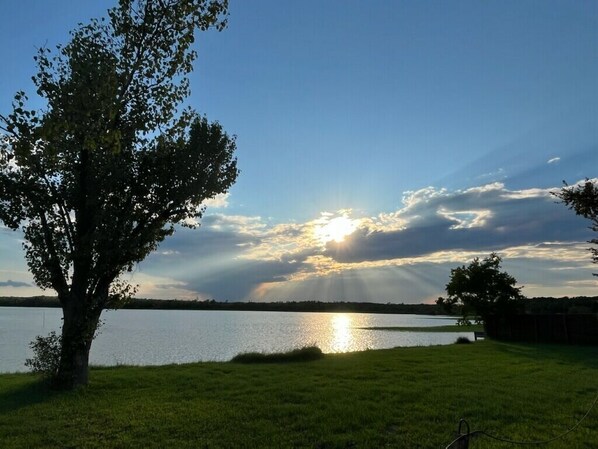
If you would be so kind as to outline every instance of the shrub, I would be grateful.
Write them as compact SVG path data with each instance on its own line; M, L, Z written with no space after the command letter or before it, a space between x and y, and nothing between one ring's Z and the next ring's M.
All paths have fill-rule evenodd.
M458 337L455 343L458 344L467 344L471 343L471 342L468 337L467 337L462 336Z
M238 354L230 361L237 363L277 363L300 362L316 360L322 358L324 355L318 347L313 346L297 349L282 353L274 353L268 354L255 352Z
M29 346L33 350L34 354L33 358L26 359L25 366L29 368L33 372L42 374L44 377L51 378L57 374L60 362L61 344L61 336L57 335L53 330L47 337L37 336L34 341L31 342Z

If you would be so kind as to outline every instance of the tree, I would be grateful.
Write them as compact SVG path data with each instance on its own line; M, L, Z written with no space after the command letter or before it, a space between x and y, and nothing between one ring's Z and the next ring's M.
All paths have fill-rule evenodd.
M590 229L595 232L598 232L598 185L592 180L586 179L586 182L570 186L565 183L564 187L558 192L553 194L577 214L591 220L591 224ZM598 263L598 248L589 248L592 254L593 263ZM594 238L587 242L598 246L598 239ZM598 272L593 274L598 277Z
M504 314L519 311L523 297L520 291L522 287L515 287L517 280L506 272L500 271L502 259L495 252L482 260L476 258L467 266L462 266L451 270L450 280L446 286L447 298L438 298L437 303L444 306L449 310L456 305L461 306L464 323L468 322L467 317L473 315L479 316L483 319L490 314Z
M38 71L33 78L39 94L48 104L43 111L25 110L26 95L22 92L16 94L11 114L0 117L0 128L5 133L0 143L0 220L11 229L22 229L27 263L38 287L56 290L63 312L60 363L55 381L57 387L69 389L88 383L88 360L91 343L103 309L119 307L135 290L120 277L154 250L163 239L172 234L177 224L194 227L204 211L203 201L229 189L239 175L234 155L235 137L229 137L218 122L211 123L188 108L180 110L182 102L190 95L188 77L196 54L191 48L196 30L222 29L226 26L227 0L120 0L117 6L108 11L108 19L93 20L71 32L71 41L54 53L43 47L36 56Z

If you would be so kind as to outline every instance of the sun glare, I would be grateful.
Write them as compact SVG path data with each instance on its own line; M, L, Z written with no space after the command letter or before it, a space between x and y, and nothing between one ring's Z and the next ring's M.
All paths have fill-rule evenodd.
M347 314L334 314L332 317L333 349L336 352L345 352L349 350L352 342L351 319Z
M352 220L344 216L340 216L329 220L317 227L315 232L318 238L324 243L331 241L339 243L343 242L346 236L354 232L357 228L357 220Z

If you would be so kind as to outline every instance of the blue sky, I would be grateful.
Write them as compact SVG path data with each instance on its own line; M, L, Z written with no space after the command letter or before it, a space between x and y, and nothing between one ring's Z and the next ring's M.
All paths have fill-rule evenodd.
M592 237L588 224L554 201L549 192L565 180L571 183L598 176L598 3L561 1L339 1L231 1L228 30L200 34L190 104L237 136L240 177L228 196L212 201L199 231L180 230L136 269L132 281L140 285L140 296L263 300L286 299L361 300L403 302L431 301L443 292L451 268L497 250L505 259L504 265L524 286L526 295L595 295L597 290L585 241ZM0 73L0 111L6 112L15 91L23 88L37 105L30 78L34 73L34 48L64 42L77 22L102 15L113 1L25 1L5 5L0 22L0 56L4 68ZM0 229L0 294L27 295L36 292L20 251L19 234Z

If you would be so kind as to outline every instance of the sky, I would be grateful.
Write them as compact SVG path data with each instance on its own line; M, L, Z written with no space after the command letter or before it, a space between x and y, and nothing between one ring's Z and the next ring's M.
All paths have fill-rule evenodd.
M228 29L198 34L198 56L191 79L192 94L187 103L212 120L218 120L229 134L237 135L239 179L227 194L210 200L199 230L179 229L134 270L130 282L139 285L139 297L266 301L285 300L364 301L410 303L432 302L443 293L452 269L495 251L503 257L503 267L516 278L527 296L559 296L598 295L598 283L586 241L594 237L587 221L575 215L551 195L565 181L571 184L598 176L598 1L451 1L331 0L327 1L231 0ZM41 107L32 84L35 48L67 42L69 30L92 17L103 16L114 0L3 2L0 20L0 113L7 113L16 90L28 91L31 107ZM22 296L41 294L28 272L21 247L22 235L0 227L0 295Z

